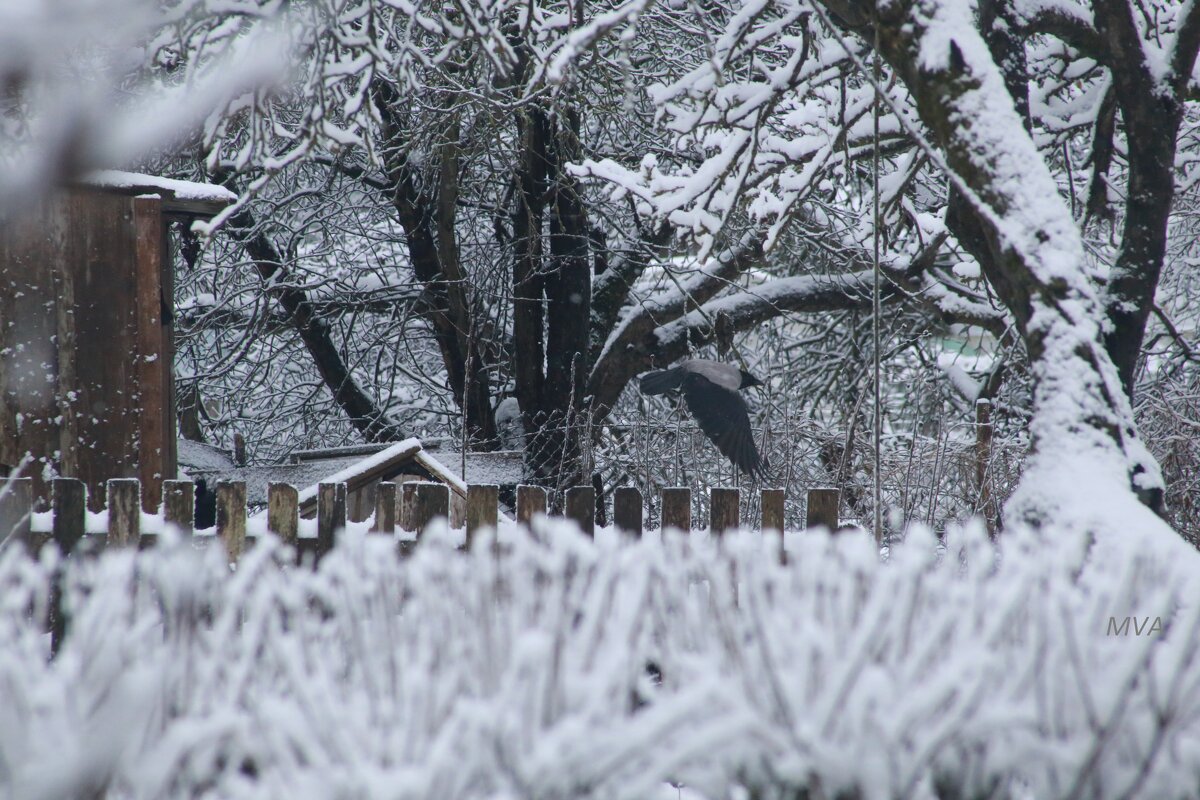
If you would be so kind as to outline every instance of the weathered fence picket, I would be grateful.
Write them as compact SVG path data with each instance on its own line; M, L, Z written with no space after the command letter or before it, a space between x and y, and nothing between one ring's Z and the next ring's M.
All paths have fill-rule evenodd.
M594 488L590 486L578 486L570 488L566 491L564 510L564 516L574 521L585 534L590 537L594 536L596 497Z
M839 526L840 491L835 488L814 488L809 490L807 497L807 507L806 528L824 527L831 531L836 531Z
M322 483L318 485L316 558L319 559L332 550L335 544L335 538L338 530L344 528L346 523L346 485L342 483Z
M760 529L764 531L774 531L782 533L785 528L785 493L783 489L763 489L761 493L761 518Z
M217 484L216 491L217 521L217 534L223 543L230 563L235 565L246 548L246 487L244 482L221 481Z
M267 528L279 537L282 542L288 545L296 546L298 542L298 527L299 514L297 489L289 484L271 483L268 488Z
M189 481L173 480L163 481L163 506L164 522L171 524L188 535L192 534L194 523L195 499L194 484Z
M618 529L625 531L639 537L643 535L643 498L641 493L636 487L618 487L614 493L614 523Z
M64 555L72 552L85 533L86 509L86 486L81 480L67 478L54 480L52 484L52 537ZM0 522L0 534L4 527Z
M140 542L141 487L137 479L112 479L107 482L108 544L115 547L138 546Z
M466 500L467 504L465 526L466 541L465 545L469 550L476 532L486 527L495 528L498 522L499 486L492 484L487 485L469 485Z
M544 488L530 485L518 485L516 499L516 514L518 522L528 525L536 514L545 514L547 509L547 496Z
M449 518L450 513L448 488L445 484L433 482L415 482L404 486L413 486L412 503L410 511L410 521L418 535L436 518Z
M710 493L710 531L717 536L723 535L726 531L735 529L739 526L740 506L740 491L735 488L711 488Z
M394 482L381 481L376 488L376 512L371 528L371 532L393 534L396 528L397 506L397 486Z
M675 487L662 489L661 516L662 529L673 528L686 532L692 530L691 503L691 490L687 488Z

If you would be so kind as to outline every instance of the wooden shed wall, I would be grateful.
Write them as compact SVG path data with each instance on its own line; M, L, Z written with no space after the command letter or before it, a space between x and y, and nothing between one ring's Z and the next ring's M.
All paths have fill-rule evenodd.
M87 482L92 509L104 505L104 482L117 476L141 479L147 508L157 507L163 477L174 477L174 423L170 415L171 369L168 333L162 318L165 239L160 201L85 190L67 190L44 199L39 206L6 227L0 236L0 464L17 465L27 453L37 459L21 471L35 480L35 494L45 497L44 479L55 473Z

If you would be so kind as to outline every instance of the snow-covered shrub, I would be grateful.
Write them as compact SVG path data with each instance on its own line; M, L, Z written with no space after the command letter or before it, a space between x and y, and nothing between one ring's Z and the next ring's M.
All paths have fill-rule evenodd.
M433 531L409 560L396 559L391 539L351 534L314 570L298 567L275 541L261 540L231 573L217 551L177 542L66 566L71 632L53 661L44 624L54 557L35 562L11 549L0 557L0 798L491 798L676 797L679 784L694 797L1191 797L1200 795L1200 611L1196 603L1196 556L1179 542L1152 542L1134 533L1118 543L1012 534L996 550L976 528L956 532L941 553L932 537L916 530L882 562L866 537L788 534L788 565L778 563L778 540L745 531L717 543L701 535L622 541L608 529L589 542L564 523L545 522L534 537L505 527L499 559L485 540L470 554L455 552L445 531Z

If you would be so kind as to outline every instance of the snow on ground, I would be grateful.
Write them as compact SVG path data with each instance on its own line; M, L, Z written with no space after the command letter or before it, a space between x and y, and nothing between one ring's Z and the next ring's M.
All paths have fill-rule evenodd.
M532 538L512 525L500 529L505 555L497 560L485 536L470 555L453 551L446 531L432 528L412 559L396 559L392 540L353 528L317 570L297 566L276 541L266 537L230 572L217 549L170 542L141 553L118 551L68 566L67 592L72 632L52 662L43 625L53 556L34 563L10 547L0 560L0 798L138 797L572 798L658 797L717 798L748 796L934 797L1037 796L1188 798L1200 784L1200 613L1195 552L1163 552L1137 531L1095 542L1086 536L1010 532L996 551L977 528L958 529L941 548L926 531L915 530L882 561L865 535L789 534L789 565L779 565L777 540L745 531L722 540L651 533L634 543L604 528L592 542L562 522L541 521Z

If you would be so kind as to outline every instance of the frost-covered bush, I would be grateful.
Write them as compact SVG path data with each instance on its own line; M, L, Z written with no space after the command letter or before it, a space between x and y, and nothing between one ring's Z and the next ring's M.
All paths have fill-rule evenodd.
M975 529L954 533L940 555L933 537L916 530L882 562L866 537L789 534L787 566L778 561L778 540L743 532L716 543L700 535L623 541L605 529L592 544L563 523L545 523L534 538L505 527L499 559L485 540L469 555L454 551L445 532L432 531L412 558L399 560L389 539L351 534L315 570L293 567L290 554L272 540L261 541L231 573L217 552L178 542L140 553L113 552L66 567L71 632L52 661L44 623L53 557L34 562L11 549L0 558L0 798L675 798L681 785L690 797L1191 797L1200 795L1200 610L1196 603L1196 556L1182 544L1135 536L1115 543L1009 534L998 551Z

